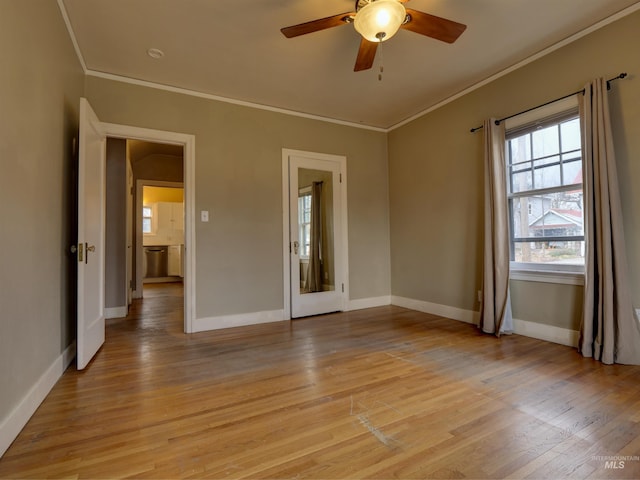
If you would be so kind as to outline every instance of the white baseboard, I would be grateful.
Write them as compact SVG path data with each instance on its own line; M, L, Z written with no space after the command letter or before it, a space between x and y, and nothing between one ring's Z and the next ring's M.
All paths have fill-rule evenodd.
M577 348L579 339L579 332L577 331L549 325L528 321L513 318L514 333L525 336Z
M242 314L225 315L213 317L200 318L196 318L193 323L194 327L193 332L198 332L259 324L283 321L287 321L284 316L284 310L275 310L271 311L265 311Z
M361 299L353 299L348 301L347 310L348 311L370 308L389 305L391 304L391 296L388 295L386 296L373 297Z
M4 454L56 383L76 356L76 342L74 341L49 367L41 376L37 381L8 416L4 418L0 424L0 458Z
M422 312L440 316L476 325L479 323L479 312L472 311L444 305L402 297L392 295L390 304Z
M578 347L579 332L574 330L518 319L514 319L514 333L516 334L560 344L572 347ZM414 310L477 325L478 325L480 316L479 312L461 309L454 307L401 297L395 296L391 296L391 304Z
M118 307L111 307L105 308L105 319L120 318L126 317L128 313L128 307L126 306L120 306Z

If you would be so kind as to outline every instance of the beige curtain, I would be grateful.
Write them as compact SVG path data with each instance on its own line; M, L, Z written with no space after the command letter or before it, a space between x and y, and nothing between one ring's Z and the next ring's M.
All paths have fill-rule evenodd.
M585 280L583 313L579 349L584 356L594 358L604 363L640 364L640 326L634 314L627 283L627 267L622 218L608 104L606 80L600 78L586 85L580 108L583 148L585 215L587 227L585 261Z
M306 278L306 284L305 292L318 292L322 291L322 210L321 206L322 202L322 188L323 182L313 182L311 190L311 207L310 230L310 244L309 261Z
M509 284L509 231L505 155L505 135L504 124L496 125L494 118L484 121L484 171L485 175L484 186L484 262L481 317L479 326L483 332L499 335L513 331Z

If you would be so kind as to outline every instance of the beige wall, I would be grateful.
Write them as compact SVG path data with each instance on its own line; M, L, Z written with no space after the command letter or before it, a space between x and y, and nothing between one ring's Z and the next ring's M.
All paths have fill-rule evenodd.
M127 243L126 230L127 211L126 154L126 140L122 139L108 138L106 149L106 211L105 254L106 258L105 267L105 308L111 308L127 306L126 269L126 247Z
M145 186L143 190L143 203L144 205L152 203L163 202L184 203L184 191L182 188L164 187Z
M76 165L71 148L73 139L77 134L79 99L83 92L83 74L55 0L11 1L3 0L0 10L0 177L0 373L0 426L18 403L75 338L75 260L67 253L70 245L75 242L74 214Z
M469 134L469 129L478 125L488 116L500 118L578 90L591 78L602 76L609 78L628 71L631 77L616 82L609 96L611 108L624 217L632 294L635 305L640 306L640 195L640 134L640 54L640 12L620 20L503 77L390 133L389 138L392 288L394 295L470 310L478 310L476 292L481 286L482 240L481 236L483 172L482 167L482 133ZM515 318L575 329L579 328L581 287L512 281Z
M347 156L350 293L353 299L389 295L389 232L386 134L311 120L128 84L90 76L86 78L87 97L102 121L192 134L196 135L196 210L210 211L210 223L196 223L196 272L197 318L205 318L223 315L283 309L282 246L282 148L287 148Z

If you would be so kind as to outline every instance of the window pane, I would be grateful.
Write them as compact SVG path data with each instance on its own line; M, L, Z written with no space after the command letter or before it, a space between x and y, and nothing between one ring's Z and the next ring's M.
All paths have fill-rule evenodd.
M559 142L558 129L557 125L545 128L532 132L533 152L534 158L557 154L559 153Z
M563 162L563 181L564 185L581 184L583 183L582 166L581 158L576 161Z
M561 185L560 170L560 164L542 168L537 168L534 170L535 174L534 183L536 189L543 188L547 188L559 186ZM558 157L552 157L557 161L558 161Z
M512 176L512 183L511 188L513 193L529 190L533 188L533 184L531 170L527 169L528 170L522 170L521 173L514 173Z
M517 163L531 159L530 140L531 138L530 133L522 136L509 140L509 143L511 155L510 159L511 163Z
M542 237L555 236L559 237L574 236L584 236L583 222L582 189L569 192L557 192L548 194L516 198L511 200L512 230L513 239L536 237Z
M149 218L143 218L142 229L143 227L143 233L151 233L151 219Z
M560 127L561 128L562 148L563 151L574 150L579 150L581 146L580 125L578 117L570 121L562 123Z
M150 207L145 207L147 206L143 207L143 217L151 217L152 215L152 208Z
M565 265L569 264L574 265L584 265L584 241L578 241L562 242L550 241L548 242L516 242L514 248L514 261L519 262L527 262Z

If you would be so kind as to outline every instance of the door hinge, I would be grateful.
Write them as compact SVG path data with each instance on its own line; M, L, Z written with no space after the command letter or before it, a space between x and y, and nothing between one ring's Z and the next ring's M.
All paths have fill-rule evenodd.
M339 183L342 183L342 175L340 172L339 177Z
M344 293L344 283L342 283L342 293Z

